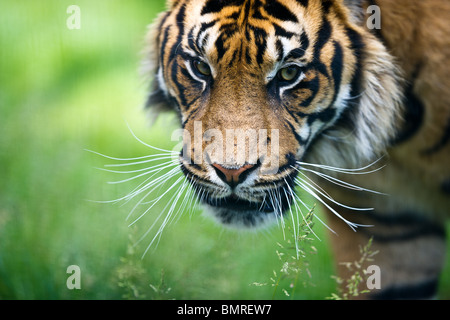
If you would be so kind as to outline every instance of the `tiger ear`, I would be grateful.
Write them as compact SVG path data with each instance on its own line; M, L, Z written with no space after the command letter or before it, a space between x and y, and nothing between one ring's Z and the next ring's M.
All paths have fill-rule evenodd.
M161 29L167 13L162 13L155 21L154 23L149 26L147 35L145 40L146 44L144 52L144 59L142 65L142 72L146 82L152 83L151 84L150 92L146 101L145 108L150 111L151 118L156 118L162 112L174 110L172 109L165 87L160 65L160 39Z

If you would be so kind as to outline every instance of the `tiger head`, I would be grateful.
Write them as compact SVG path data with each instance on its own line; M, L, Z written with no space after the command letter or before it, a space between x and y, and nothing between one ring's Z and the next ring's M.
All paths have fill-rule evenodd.
M179 158L182 170L208 211L222 224L249 228L265 225L288 210L293 200L294 179L298 173L299 161L331 165L352 166L368 160L384 151L394 134L399 112L401 96L398 71L392 58L383 44L364 27L363 8L355 1L333 0L171 0L168 5L169 9L159 17L148 36L149 56L152 63L153 89L148 101L148 108L155 110L173 110L178 114L184 133L184 146Z

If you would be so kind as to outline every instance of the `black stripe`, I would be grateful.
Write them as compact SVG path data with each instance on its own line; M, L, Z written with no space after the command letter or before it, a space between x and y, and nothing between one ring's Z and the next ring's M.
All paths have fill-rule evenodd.
M198 92L202 92L203 90L203 83L192 78L191 74L189 72L186 68L180 66L179 69L180 70L182 75L188 79L192 79L194 81L190 81L190 88ZM195 96L193 100L194 101L188 102L185 100L186 103L182 105L188 107L197 100L199 99L200 95L195 95ZM177 86L179 87L179 90L185 90L186 88L177 82ZM184 92L183 95L184 97Z
M411 212L395 213L385 213L381 214L374 211L368 213L364 215L367 216L378 223L385 225L394 226L405 225L409 226L411 225L432 224L432 222L424 217L425 216L418 213Z
M196 52L197 55L201 55L202 54L199 45L198 47L198 42L194 41L194 28L192 28L188 33L187 40L188 38L188 47L195 52Z
M298 48L291 50L285 58L285 60L287 60L292 59L297 60L303 57L305 54L306 49L303 48L303 44L301 48ZM306 46L308 45L305 41ZM306 38L307 40L307 37Z
M208 23L202 23L200 28L199 30L199 34L207 31L214 26L217 22L215 19L214 21L212 21Z
M167 44L169 33L171 27L169 26L165 28L164 32L162 32L162 28L170 14L171 13L167 13L163 18L157 29L161 31L158 39L159 43L158 44L159 48L156 48L157 51L160 47L159 58L159 68L161 68L164 75L164 60ZM163 92L159 85L158 80L154 79L153 82L153 90L150 95L149 95L145 104L145 108L151 107L153 105L161 105L168 104L168 99L164 91ZM162 40L160 39L162 34Z
M331 103L330 106L334 105L335 102L339 93L342 79L343 65L343 51L341 46L338 42L334 41L334 56L331 64L331 68L334 84L334 95Z
M307 34L305 33L307 32L303 32L301 35L300 39L301 45L301 50L305 51L304 52L309 48L310 42Z
M290 39L297 34L295 34L286 30L277 24L275 23L272 24L275 30L275 35L278 37L283 37L289 39Z
M321 51L326 44L327 44L331 37L332 31L332 27L329 21L324 17L322 22L314 48L314 55L315 59L311 63L317 71L323 74L327 78L329 78L328 70L326 65L320 61Z
M209 0L205 5L203 8L201 13L202 15L212 13L218 13L221 11L226 7L231 6L239 6L243 5L245 0L224 0L220 1L214 0Z
M308 115L300 113L298 114L292 110L288 106L284 105L283 106L284 108L289 114L296 123L298 126L299 124L298 118L306 118ZM291 128L292 130L292 125Z
M264 8L267 13L273 17L283 21L291 21L298 24L298 20L296 16L286 7L282 4L276 1L269 1L265 4Z
M423 237L432 236L444 239L446 238L446 229L441 225L433 221L429 220L423 216L416 213L404 212L406 213L379 214L375 212L371 212L364 215L372 221L376 229L368 228L362 228L358 230L370 237L373 237L374 241L382 243L391 242L407 241ZM402 226L403 230L399 233L381 234L376 232L377 228L384 229L397 228Z
M225 32L227 37L228 38L232 37L239 29L238 25L234 22L230 22L232 23L226 23L221 25L219 29L220 32L223 33Z
M204 43L206 43L209 38L209 34L206 34L203 38L203 34L205 33L217 23L217 22L215 19L214 21L207 23L202 23L202 24L199 31L198 32L196 38L197 38L196 43L198 48L204 53L203 49L204 45ZM200 43L200 39L202 39L202 37L204 42L202 43Z
M325 44L328 42L331 36L332 32L332 27L330 23L326 17L324 17L318 33L318 37L315 44L315 57L319 57L320 56L320 52Z
M307 140L303 139L296 131L296 130L292 124L291 122L287 121L286 122L289 126L295 138L298 142L300 146L304 146L307 142Z
M179 82L177 77L178 75L179 66L177 60L173 60L172 62L171 71L171 78L178 91L177 98L177 99L180 109L183 105L183 107L187 107L187 101L186 97L184 93L185 91L185 87Z
M215 43L215 48L216 46L218 56L217 59L217 63L219 63L225 55L229 48L225 43L239 31L239 26L235 23L229 23L221 26L220 30L220 34L217 39Z
M263 9L263 3L259 0L256 0L252 1L246 1L252 3L251 9L252 11L252 17L255 19L262 20L266 19L265 18L262 13ZM245 12L249 15L245 16L245 23L247 23L250 12Z
M237 20L239 17L241 13L240 11L237 11L235 12L230 15L225 17L225 20Z
M318 120L324 123L328 123L335 118L337 113L337 109L330 107L320 112L314 113L308 116L308 124L310 125L317 120Z
M362 36L356 31L350 28L346 28L346 34L351 43L350 49L351 49L356 60L355 69L350 85L351 89L350 94L351 100L348 101L348 106L338 121L337 125L348 129L353 132L358 132L355 127L355 118L353 115L357 113L357 109L360 107L359 104L362 90L363 76L364 51L365 45Z
M229 60L228 67L231 68L232 68L232 66L237 60L238 62L238 56L242 57L242 43L241 46L239 49L235 50L230 61Z
M179 32L175 43L170 50L168 61L169 61L168 66L172 60L172 66L170 70L171 74L171 79L177 84L176 74L178 66L176 61L177 55L177 49L182 40L184 32L184 22L186 9L184 5L182 5L179 10L176 16L176 20ZM168 26L164 33L163 41L161 45L160 66L163 67L163 73L167 72L164 68L166 64L164 63L165 53L167 48L167 44L169 37L169 32L171 27ZM158 94L150 98L147 103L153 103L157 97L160 101L163 94ZM181 101L186 101L182 90L180 90L179 97ZM173 99L170 99L171 102L177 101ZM181 107L176 104L176 107Z
M264 61L263 58L267 48L267 44L266 42L267 36L267 32L263 29L255 27L252 27L252 31L254 32L255 40L255 44L257 47L257 61L258 65L262 65Z
M160 67L164 69L164 65L165 65L164 61L166 50L168 40L169 36L169 31L170 33L171 26L167 27L163 34L164 34L163 39L161 43L161 49L159 59L160 57Z
M176 40L170 52L169 60L172 60L176 58L177 54L177 50L179 46L179 45L182 41L182 38L184 34L185 30L184 22L186 15L186 7L183 5L176 16L176 22L179 32Z
M284 55L284 48L282 44L281 40L278 39L276 42L276 46L278 58L279 62L280 61L283 59Z
M417 284L412 284L399 286L395 286L379 291L373 291L370 295L371 298L377 300L403 300L420 299L428 299L432 298L436 295L439 283L438 279L433 279Z
M215 45L215 49L216 47L218 57L217 58L217 63L224 57L227 50L227 48L225 48L225 35L223 32L216 40Z
M163 59L165 55L165 50L167 42L168 36L169 31L171 27L169 24L169 26L165 28L164 33L163 31L163 27L170 15L170 12L167 12L164 17L163 17L161 22L158 27L159 33L158 40L158 44L159 48L155 48L157 51L160 47L161 48L161 52L159 54L159 61L163 64ZM163 35L163 39L161 42L161 35Z
M247 24L250 14L251 6L251 1L246 1L244 9L244 15L243 24Z
M441 138L435 145L428 149L424 151L423 150L423 154L428 155L428 156L436 153L441 151L450 141L450 117L447 122L447 124L444 130L443 134Z
M250 54L250 47L248 46L246 46L245 51L245 57L247 64L251 64L252 62L252 58Z
M362 91L361 85L363 83L362 79L363 75L362 70L364 55L365 44L364 44L362 36L356 31L350 28L346 28L346 33L351 43L351 49L357 61L356 63L356 67L351 84L351 97L354 98L358 97ZM355 103L359 104L359 101L355 102Z
M403 116L404 120L403 126L400 132L396 135L395 139L390 143L393 145L400 144L410 139L419 131L422 126L424 117L425 110L424 106L422 102L413 92L413 86L411 83L406 89L404 93L404 100L405 112Z
M441 189L443 193L450 195L450 179L445 181L444 181L441 186Z
M184 129L186 125L191 119L192 118L197 114L200 109L199 107L197 108L196 109L191 111L186 119L182 124L182 129Z
M295 94L299 90L303 89L307 89L311 91L311 95L299 104L300 107L308 107L314 99L318 93L320 89L320 78L316 75L310 80L304 80L300 81L297 85L292 88L286 90L285 92L290 95ZM268 87L269 93L274 95L279 92L279 85L276 79L269 82ZM305 68L304 72L306 73L309 71Z
M304 88L304 89L308 89L311 91L311 95L306 99L299 104L300 107L308 107L314 99L318 93L320 88L320 83L319 76L316 75L314 78L309 81L301 81L300 84L294 89L296 90Z
M306 6L307 8L309 4L309 0L296 0L297 2L298 3L306 8Z
M333 1L331 0L322 0L321 3L323 12L326 14L328 14L332 5L333 5Z

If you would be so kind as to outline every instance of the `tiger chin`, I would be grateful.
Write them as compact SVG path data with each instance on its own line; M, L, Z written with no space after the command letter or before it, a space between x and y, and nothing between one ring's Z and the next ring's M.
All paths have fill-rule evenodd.
M383 271L382 290L370 296L381 298L423 298L434 294L445 253L444 219L449 216L450 155L449 146L450 93L448 33L429 31L442 29L450 12L450 5L443 0L417 1L353 0L170 0L167 9L151 27L147 40L146 68L154 82L146 105L153 115L167 110L178 114L184 145L179 157L180 167L206 211L222 225L252 230L275 223L301 201L294 188L300 186L324 205L330 226L340 237L332 243L338 261L358 261L359 248L372 237L374 249L381 251L377 262ZM369 29L367 25L371 5L379 6L382 16L381 29ZM370 165L382 156L387 167L377 171ZM374 212L354 212L355 207L374 207ZM354 232L359 225L371 225L375 227ZM374 189L390 196L363 192ZM420 261L421 267L414 266L413 259ZM408 260L406 251L416 258ZM342 275L347 272L337 265Z

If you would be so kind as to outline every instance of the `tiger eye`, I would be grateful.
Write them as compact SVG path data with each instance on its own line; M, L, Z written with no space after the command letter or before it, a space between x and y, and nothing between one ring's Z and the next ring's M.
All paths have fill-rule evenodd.
M284 81L290 81L294 80L297 76L299 72L299 71L298 67L292 66L281 69L279 72L279 78Z
M212 73L210 68L208 64L202 61L198 60L197 60L193 62L196 69L201 75L206 76L211 76Z

